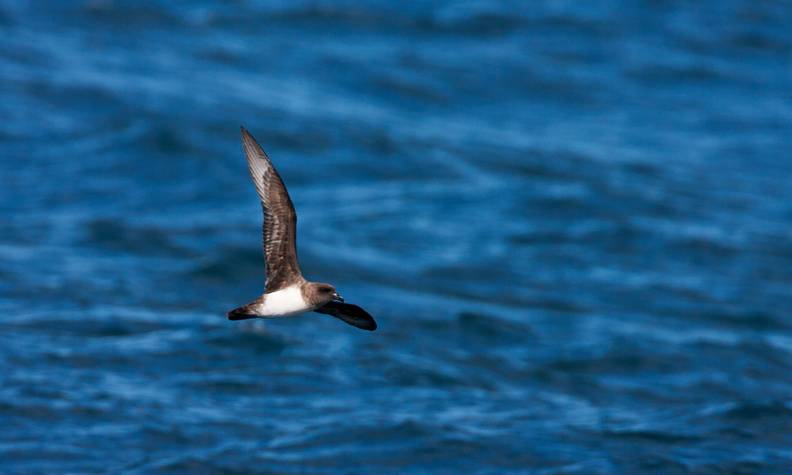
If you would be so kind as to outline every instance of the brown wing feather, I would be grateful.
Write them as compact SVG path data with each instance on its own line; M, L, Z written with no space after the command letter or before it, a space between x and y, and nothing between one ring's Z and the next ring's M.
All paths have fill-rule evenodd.
M262 204L264 218L263 229L263 242L266 272L265 294L272 292L304 280L299 267L296 250L296 214L291 200L281 178L264 151L249 132L242 127L242 137L243 147L248 161L249 169Z

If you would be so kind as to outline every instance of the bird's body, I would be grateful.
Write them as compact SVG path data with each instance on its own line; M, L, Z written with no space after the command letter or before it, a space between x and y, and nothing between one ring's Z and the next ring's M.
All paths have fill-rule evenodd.
M228 319L235 320L254 318L274 318L290 316L310 311L331 315L359 328L370 330L376 329L376 321L360 307L345 303L331 284L307 281L301 273L296 252L296 214L287 191L279 175L264 151L247 131L242 127L242 140L251 176L260 199L264 213L263 242L266 272L267 276L264 294L252 302L229 312Z
M294 285L264 295L263 303L259 311L259 316L276 317L289 316L299 314L314 309L304 298L300 286Z
M314 310L310 304L306 302L298 285L291 285L291 286L269 293L264 294L257 300L252 309L256 316L264 318L274 318L290 316Z

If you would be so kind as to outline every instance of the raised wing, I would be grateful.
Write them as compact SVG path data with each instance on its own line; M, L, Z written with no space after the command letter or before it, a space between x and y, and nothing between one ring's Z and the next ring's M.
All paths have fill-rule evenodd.
M265 293L269 293L303 281L296 253L296 214L290 197L278 173L264 151L249 132L243 126L241 130L243 146L247 159L251 176L261 201L264 215L263 230L263 242L266 272Z

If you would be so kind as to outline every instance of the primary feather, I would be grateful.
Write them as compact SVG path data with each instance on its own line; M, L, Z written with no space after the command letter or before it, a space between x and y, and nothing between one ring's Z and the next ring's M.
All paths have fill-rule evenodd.
M249 132L242 127L242 139L244 151L247 158L249 170L261 202L264 216L263 229L263 243L266 272L265 293L270 293L304 281L298 262L296 248L296 213L289 195L279 175L266 154Z

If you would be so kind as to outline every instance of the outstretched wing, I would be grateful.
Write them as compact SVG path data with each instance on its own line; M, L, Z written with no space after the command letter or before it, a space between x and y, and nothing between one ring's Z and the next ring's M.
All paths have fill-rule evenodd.
M290 197L278 173L264 151L249 132L243 126L241 130L243 147L247 158L250 173L261 201L264 215L263 230L263 242L266 272L265 293L273 292L303 280L296 254L296 214Z
M367 311L356 305L335 301L331 301L323 306L315 310L315 312L331 315L355 327L370 331L377 330L377 324L373 317Z

